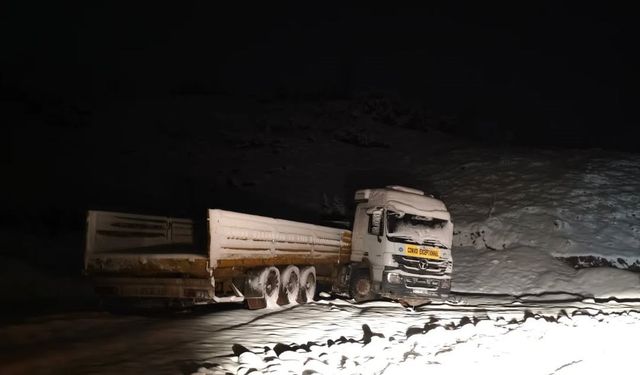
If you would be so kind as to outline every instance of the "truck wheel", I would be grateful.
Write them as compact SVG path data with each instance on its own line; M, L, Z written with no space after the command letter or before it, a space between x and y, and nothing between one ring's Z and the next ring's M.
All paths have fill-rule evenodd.
M297 299L299 294L300 288L300 271L298 267L292 265L288 265L281 273L281 279L280 300L282 304L293 304L297 303Z
M316 272L315 267L311 266L302 269L300 273L300 283L299 296L298 301L301 303L305 303L313 301L315 296L316 288Z
M369 300L373 299L374 295L372 291L371 281L370 279L368 270L353 269L353 274L350 285L350 293L352 297L356 302L360 302Z
M270 308L278 307L277 303L280 289L280 274L279 270L275 267L268 267L261 271L260 278L259 278L262 291L264 295L265 307L269 309Z

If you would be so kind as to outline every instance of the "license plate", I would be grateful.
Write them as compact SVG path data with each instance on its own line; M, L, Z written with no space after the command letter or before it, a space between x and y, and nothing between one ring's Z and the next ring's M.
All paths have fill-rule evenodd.
M430 294L432 293L428 290L425 290L417 288L413 288L411 289L412 293L419 294Z
M432 259L440 259L440 249L431 247L426 247L411 245L405 245L405 249L404 254L409 256Z

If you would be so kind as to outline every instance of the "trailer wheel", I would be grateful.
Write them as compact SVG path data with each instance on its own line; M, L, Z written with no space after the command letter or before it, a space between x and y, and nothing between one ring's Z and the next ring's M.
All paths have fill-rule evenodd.
M352 269L352 276L350 286L350 293L352 297L356 302L360 302L369 300L373 299L374 295L372 291L371 280L367 269Z
M273 308L278 306L277 302L279 294L280 286L280 274L279 270L275 267L268 267L263 269L261 273L259 278L262 291L264 295L265 307L268 308Z
M300 273L300 283L299 296L298 301L301 303L305 303L313 301L315 296L316 288L316 272L315 267L311 266L302 269Z
M300 291L300 271L297 266L289 265L281 273L281 279L280 300L282 304L293 304L297 303L297 299Z

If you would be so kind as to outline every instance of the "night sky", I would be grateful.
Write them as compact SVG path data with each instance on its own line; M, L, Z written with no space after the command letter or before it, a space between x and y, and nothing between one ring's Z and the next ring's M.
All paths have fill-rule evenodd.
M184 171L181 166L198 158L188 148L174 166L160 151L186 141L176 129L189 124L192 136L214 140L212 125L232 128L235 124L190 116L164 118L166 103L176 97L190 97L220 103L268 100L295 101L351 100L362 95L380 95L419 105L455 123L446 130L455 137L491 146L590 148L636 151L640 132L637 108L639 80L636 14L630 9L602 3L598 6L563 2L488 5L476 2L448 2L444 5L386 6L365 2L276 4L272 2L222 4L215 2L144 3L11 1L0 4L0 109L6 136L2 137L3 163L8 160L10 187L2 205L10 208L0 218L7 232L59 237L69 229L81 234L74 239L79 250L87 208L170 210L186 202L166 198L190 194L188 205L202 209L219 203L241 211L240 202L261 202L260 196L243 193L224 201L207 202L207 195L229 193L213 179L211 170ZM170 171L167 177L145 174L145 164L117 168L105 156L115 138L118 159L123 165L137 148L150 155L148 162L164 163ZM162 122L169 124L160 126L176 143L162 144L153 136ZM24 240L3 246L13 252L30 251ZM166 191L153 190L143 184L153 185L160 180ZM147 114L125 121L123 114ZM134 191L117 184L125 180ZM279 214L267 209L260 213Z
M436 111L456 115L465 134L474 134L485 128L517 138L517 143L537 145L582 146L634 149L638 134L636 109L638 78L637 26L631 9L604 4L564 3L487 5L483 3L409 6L379 5L361 2L351 6L324 3L313 6L307 4L239 3L231 7L209 2L171 4L53 3L10 2L2 5L2 99L28 103L32 112L43 106L84 119L113 101L134 103L143 99L185 92L238 97L349 97L362 92L379 91L421 100Z

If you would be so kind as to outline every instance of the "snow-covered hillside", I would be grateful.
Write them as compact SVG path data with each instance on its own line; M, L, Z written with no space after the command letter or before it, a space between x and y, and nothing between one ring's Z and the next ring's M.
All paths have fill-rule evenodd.
M176 215L201 214L205 208L218 208L326 224L326 219L351 220L353 192L359 188L401 184L421 189L445 200L455 222L454 251L455 266L453 284L456 291L525 294L550 290L602 296L619 293L629 295L627 288L637 288L635 275L611 270L599 271L596 283L578 281L596 272L574 271L569 265L610 265L637 270L640 264L640 155L596 150L546 150L509 147L505 140L496 140L491 146L475 144L446 135L437 129L453 126L448 119L435 117L427 111L377 97L349 101L256 103L247 101L210 99L203 97L177 97L161 102L155 101L97 112L90 128L47 128L42 137L28 142L35 129L29 124L15 131L12 137L28 146L14 150L15 161L26 160L33 175L19 191L30 199L6 201L23 225L4 237L17 239L9 249L30 255L29 262L44 265L43 269L65 268L77 273L82 257L83 216L86 208L102 208ZM33 160L31 147L47 150L57 157L46 160ZM35 186L47 186L45 195ZM616 285L616 291L604 285Z
M637 297L640 290L640 278L635 274L610 268L574 270L568 266L610 266L637 271L640 263L640 158L636 155L613 153L595 150L505 150L497 154L493 151L477 149L455 150L443 157L438 170L429 176L447 204L455 221L454 252L455 265L453 287L459 292L502 293L516 295L549 292L565 292L603 297ZM428 175L430 168L424 168L421 175Z
M533 251L542 251L557 257L592 256L605 258L621 269L636 264L640 258L640 157L636 155L610 153L590 150L548 151L534 150L526 151L505 151L498 155L476 150L453 151L448 157L447 167L437 174L436 183L456 218L457 233L455 245L499 250L528 247Z

